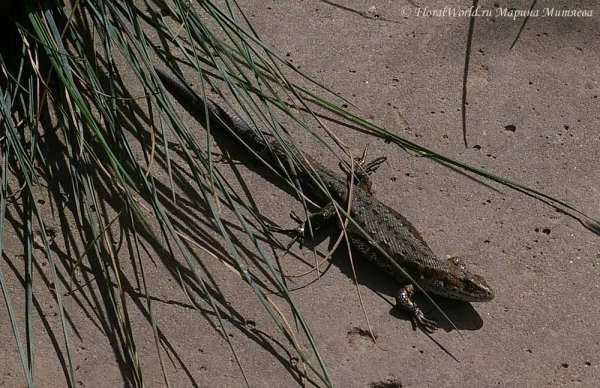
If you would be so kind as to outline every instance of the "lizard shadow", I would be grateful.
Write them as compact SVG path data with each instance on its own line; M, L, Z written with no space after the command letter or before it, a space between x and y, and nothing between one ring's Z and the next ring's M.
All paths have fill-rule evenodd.
M248 153L246 148L233 139L228 130L211 131L211 136L220 149L231 157L225 157L224 161L229 164L249 201L248 206L257 211L259 207L255 201L255 196L242 178L243 174L236 166L241 164L261 176L279 189L284 191L293 196L297 197L296 193L276 174L270 171L252 155ZM377 293L392 306L389 312L392 316L410 321L410 317L399 309L395 307L391 301L401 287L409 283L402 284L378 268L359 253L352 255L359 283ZM434 301L459 330L477 330L483 326L482 320L470 303L450 299L431 295ZM435 319L443 329L450 330L454 328L424 295L418 292L413 299L428 317ZM338 266L342 273L353 280L354 276L347 250L343 242L332 256L331 264ZM339 232L339 227L333 222L316 231L314 237L306 238L305 243L306 248L321 246L324 240L330 236L337 235L335 229ZM204 126L206 117L186 101L181 105L192 115L197 122ZM276 224L267 219L267 223ZM266 230L266 238L270 239ZM332 238L331 245L336 240Z
M448 331L454 329L474 331L480 329L483 325L483 321L471 303L447 298L436 295L430 293L431 298L449 319L453 323L449 322L422 292L417 292L413 299L429 319L437 320L440 329ZM409 283L401 283L380 269L360 253L353 249L353 260L359 283L378 294L390 304L389 314L396 318L411 321L410 316L395 306L394 298L400 288ZM296 194L275 174L269 171L252 156L244 152L244 147L236 143L231 144L231 136L226 133L215 133L214 138L219 147L230 155L238 162L261 176L279 189L284 191L293 196ZM331 250L341 230L336 221L332 221L315 231L314 236L305 238L304 249L319 249L328 238L329 242L326 251ZM323 273L327 272L331 265L337 266L341 272L353 280L354 275L345 243L343 241L333 254L330 260L330 265L323 267ZM235 170L235 162L230 158L226 158L231 167ZM248 190L248 197L253 198L250 190ZM258 208L253 201L252 206ZM241 184L244 180L240 179Z
M480 329L484 322L471 303L442 297L434 294L429 294L435 303L439 307L452 323L449 322L422 292L417 292L413 299L423 311L427 317L438 322L439 328L448 331L455 329L473 331ZM380 269L360 253L353 249L352 254L354 266L357 274L359 284L367 287L389 303L391 307L388 313L396 318L411 321L410 316L395 306L394 298L400 288L410 282L401 283ZM231 144L231 136L226 133L214 133L214 138L219 147L233 157L238 162L234 162L231 158L225 158L234 170L237 163L242 164L261 176L279 189L284 191L293 196L296 194L283 182L281 178L264 167L252 156L244 152L244 147L236 143ZM303 243L305 249L318 249L329 239L328 251L334 248L334 244L341 230L337 222L333 221L316 230L313 237L307 237ZM337 266L343 274L354 280L354 275L348 252L343 241L333 254L328 265L324 267L322 273L326 273L332 264ZM248 197L253 198L250 190L248 190ZM252 206L258 208L253 201ZM304 286L312 285L312 281ZM240 179L241 184L244 180Z

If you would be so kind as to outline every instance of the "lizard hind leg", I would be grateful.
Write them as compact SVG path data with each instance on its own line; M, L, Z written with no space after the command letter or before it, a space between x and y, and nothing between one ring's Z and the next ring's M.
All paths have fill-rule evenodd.
M270 231L287 235L293 237L290 246L296 241L299 240L302 246L305 236L313 237L315 231L331 220L336 213L334 205L330 202L324 206L317 212L310 214L308 220L302 220L295 212L291 211L290 216L298 225L296 228L286 229L274 226L269 227Z

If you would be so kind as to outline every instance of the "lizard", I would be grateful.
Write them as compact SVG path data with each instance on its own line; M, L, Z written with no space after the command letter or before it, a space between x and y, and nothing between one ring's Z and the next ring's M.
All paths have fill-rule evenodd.
M407 282L407 274L412 280L399 290L395 297L396 305L410 315L414 330L419 326L427 333L433 333L438 327L437 322L428 318L412 299L415 289L413 282L426 292L453 299L469 302L484 302L494 299L494 292L482 277L471 272L458 257L444 259L434 254L420 234L404 216L375 198L371 192L371 181L368 175L380 162L371 162L357 174L359 182L351 186L349 178L327 168L310 156L294 154L297 158L291 163L304 163L294 170L303 188L327 204L320 213L309 216L313 225L319 225L336 213L331 201L332 197L343 208L350 208L349 215L356 224L348 222L347 235L351 245L384 271L401 282ZM207 98L202 98L172 75L156 67L155 71L165 86L178 94L202 113L207 112L211 118L225 126L250 149L275 164L285 165L291 160L280 143L266 135L261 128L254 130L232 111ZM385 252L397 265L393 263L379 251L378 247ZM295 230L303 233L306 222ZM325 186L331 197L327 196L319 185ZM358 229L357 224L368 235L370 240Z

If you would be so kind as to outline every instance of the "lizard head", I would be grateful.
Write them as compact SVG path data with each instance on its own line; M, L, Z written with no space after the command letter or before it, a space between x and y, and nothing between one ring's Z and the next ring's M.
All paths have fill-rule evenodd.
M446 264L437 278L435 287L433 292L439 295L459 300L470 302L480 302L489 301L494 298L494 292L482 277L471 272L466 268L458 257L448 259L445 263Z

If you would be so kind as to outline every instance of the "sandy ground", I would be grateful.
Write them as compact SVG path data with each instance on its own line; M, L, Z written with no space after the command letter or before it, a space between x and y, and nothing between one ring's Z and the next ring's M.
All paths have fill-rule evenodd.
M260 37L302 70L333 89L357 107L354 111L396 134L445 155L559 198L596 218L600 218L599 162L600 10L594 1L571 2L549 1L534 4L540 15L514 19L498 12L514 2L479 1L479 10L492 13L475 17L468 54L470 17L423 15L425 11L466 11L472 5L467 2L426 2L404 1L261 1L242 2ZM430 160L411 155L396 146L332 122L328 125L359 154L366 143L371 143L371 157L385 155L389 160L373 176L377 197L406 216L440 256L462 256L465 262L488 280L497 295L492 302L477 304L435 299L461 331L462 336L445 324L432 336L413 330L407 317L393 308L393 296L400 284L365 261L355 257L360 292L379 347L370 339L345 248L339 248L319 279L314 275L289 279L292 294L308 322L333 380L338 387L445 387L600 386L600 315L598 303L600 272L598 238L575 217L523 193ZM244 382L232 354L196 284L183 272L184 282L200 310L182 293L172 259L164 256L157 227L146 235L146 266L156 323L165 350L163 356L172 387L239 387ZM302 364L245 284L196 248L199 271L208 267L214 277L206 281L219 292L229 334L253 387L302 386ZM84 288L65 299L79 387L132 386L117 332L103 322L112 318L96 307L105 291ZM233 147L221 168L248 197L248 203L267 220L290 227L289 210L302 214L302 205L269 174L234 154L240 150ZM56 303L43 292L44 281L36 282L36 379L38 387L65 386L63 342ZM165 385L158 363L144 296L140 294L139 266L123 271L140 364L148 387ZM182 183L177 218L199 241L217 252L225 250L203 207L195 202L194 189ZM22 370L9 322L1 321L2 386L23 386ZM3 271L9 280L15 307L23 311L24 297L19 297L22 246L17 233L6 241ZM313 261L309 249L295 246L288 255L275 248L267 251L278 258L286 275L306 272ZM74 255L67 230L58 230L54 249L60 259ZM592 10L593 17L544 17L544 9ZM302 146L319 158L328 156L308 135L297 135ZM51 284L48 264L39 250L36 277ZM321 237L317 249L324 254L331 248L335 235ZM463 132L462 102L467 53L466 120ZM416 299L431 317L442 318L423 297ZM119 256L126 268L131 252L117 244ZM235 237L246 254L250 245L241 233ZM181 114L202 134L203 130L184 109ZM57 229L61 224L60 209L53 208ZM320 385L310 372L306 386ZM262 274L255 257L246 258ZM528 10L532 1L523 1L519 9Z

